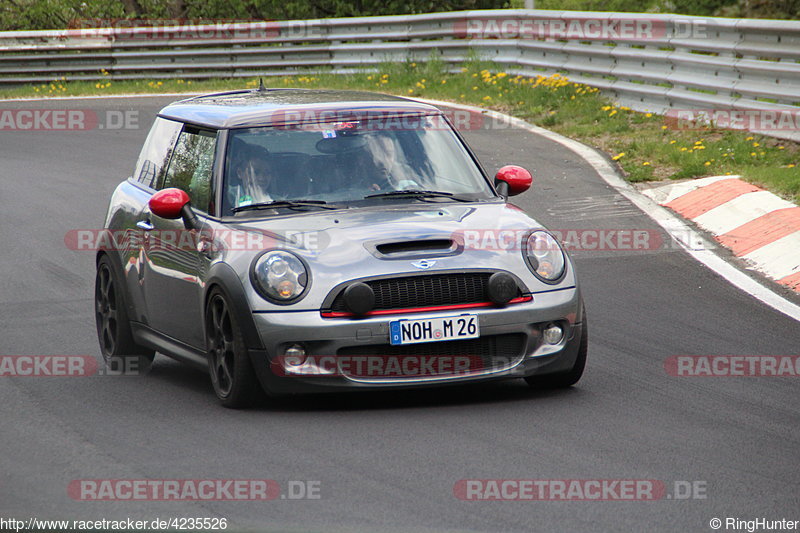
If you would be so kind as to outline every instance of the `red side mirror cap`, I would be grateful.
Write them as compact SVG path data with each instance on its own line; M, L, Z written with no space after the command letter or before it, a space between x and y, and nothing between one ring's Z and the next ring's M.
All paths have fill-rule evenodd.
M148 203L151 212L159 217L167 219L176 219L181 217L183 207L190 202L190 198L185 191L175 188L168 188L157 192L151 198Z
M499 181L506 183L508 187L508 195L512 196L520 194L526 191L531 187L532 181L532 176L529 171L522 167L514 165L508 165L499 169L495 177L495 184Z

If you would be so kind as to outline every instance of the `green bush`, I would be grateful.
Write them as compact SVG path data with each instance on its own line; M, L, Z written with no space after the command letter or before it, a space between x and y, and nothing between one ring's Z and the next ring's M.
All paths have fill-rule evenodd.
M168 19L283 20L437 12L459 10L517 8L523 7L525 0L320 0L313 2L306 0L1 0L0 5L0 30L54 29L74 26L87 19ZM800 16L800 0L534 0L537 9L592 11L677 13L688 15L796 19Z

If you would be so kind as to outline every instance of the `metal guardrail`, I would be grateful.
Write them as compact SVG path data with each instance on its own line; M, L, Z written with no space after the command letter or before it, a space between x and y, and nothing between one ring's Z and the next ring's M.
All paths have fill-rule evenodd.
M327 72L347 73L376 67L386 61L426 60L434 54L454 72L472 53L501 65L509 74L529 76L559 72L580 83L595 86L630 108L660 113L683 109L713 109L784 113L794 117L795 129L762 132L800 141L800 21L706 18L667 15L531 10L483 10L417 15L206 25L201 26L89 28L51 31L0 32L0 84L48 83L53 80L120 80L170 78L195 79L218 77L246 77Z

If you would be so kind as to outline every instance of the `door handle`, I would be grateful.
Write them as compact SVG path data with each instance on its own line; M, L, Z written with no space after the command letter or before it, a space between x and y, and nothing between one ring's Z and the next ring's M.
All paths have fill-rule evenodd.
M147 231L153 230L154 226L151 224L149 220L142 220L137 222L136 226L141 229Z

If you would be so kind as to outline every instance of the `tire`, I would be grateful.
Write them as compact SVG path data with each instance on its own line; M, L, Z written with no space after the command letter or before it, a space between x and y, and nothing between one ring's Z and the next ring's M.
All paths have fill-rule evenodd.
M573 366L570 370L553 374L540 376L530 376L524 378L529 386L539 389L546 389L567 388L578 382L581 378L585 368L588 350L588 323L585 310L584 308L581 337L577 357Z
M98 260L95 284L95 314L98 338L103 359L107 366L121 365L123 371L138 374L145 372L149 369L155 355L154 350L139 345L133 340L128 313L126 293L121 277L117 272L108 256L104 255Z
M259 401L263 396L263 391L255 375L241 329L224 293L218 288L213 288L209 296L205 316L205 323L207 356L212 385L221 405L230 408L242 408L251 406Z

